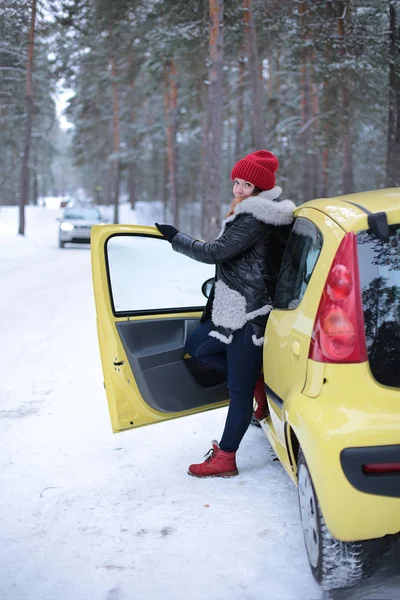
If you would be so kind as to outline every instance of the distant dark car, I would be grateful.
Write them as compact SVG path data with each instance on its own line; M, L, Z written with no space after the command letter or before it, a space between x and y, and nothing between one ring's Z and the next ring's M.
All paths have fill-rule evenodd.
M66 243L90 243L91 227L98 224L104 224L108 221L103 217L98 207L67 207L64 212L63 216L60 220L59 233L59 247L63 248Z

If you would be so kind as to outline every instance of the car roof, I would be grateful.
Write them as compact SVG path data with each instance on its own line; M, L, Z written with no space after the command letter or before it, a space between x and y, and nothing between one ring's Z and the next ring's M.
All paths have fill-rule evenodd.
M298 217L303 208L309 208L316 209L326 214L347 231L358 231L368 228L368 214L380 212L386 212L389 225L390 224L400 223L400 188L389 188L334 197L312 200L298 206L295 213Z

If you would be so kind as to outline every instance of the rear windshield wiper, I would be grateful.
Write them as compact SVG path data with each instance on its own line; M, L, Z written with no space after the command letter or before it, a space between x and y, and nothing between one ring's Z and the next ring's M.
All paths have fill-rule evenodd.
M357 207L368 215L368 221L369 229L370 233L380 240L384 242L389 242L389 227L386 212L381 212L371 213L368 209L356 203L347 201L348 203L353 205Z

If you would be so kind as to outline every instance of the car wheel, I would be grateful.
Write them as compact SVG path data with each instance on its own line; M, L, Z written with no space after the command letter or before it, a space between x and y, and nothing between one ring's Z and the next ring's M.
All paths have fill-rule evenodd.
M298 493L300 512L304 539L310 565L313 576L323 589L329 590L349 587L356 584L362 577L363 557L363 551L361 542L343 542L336 539L331 535L326 526L308 467L301 449L298 458Z
M64 248L65 244L60 238L59 241L59 248Z

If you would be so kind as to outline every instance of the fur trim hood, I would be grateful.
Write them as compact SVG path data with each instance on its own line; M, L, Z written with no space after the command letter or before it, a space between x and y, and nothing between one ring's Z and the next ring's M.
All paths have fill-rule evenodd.
M243 213L250 214L264 223L276 226L287 225L291 224L294 218L293 213L296 207L295 203L290 200L277 201L283 191L278 185L270 190L264 191L256 196L251 196L240 202L236 206L234 210L234 214L223 221L221 235L225 228L225 224L231 222L238 214Z

